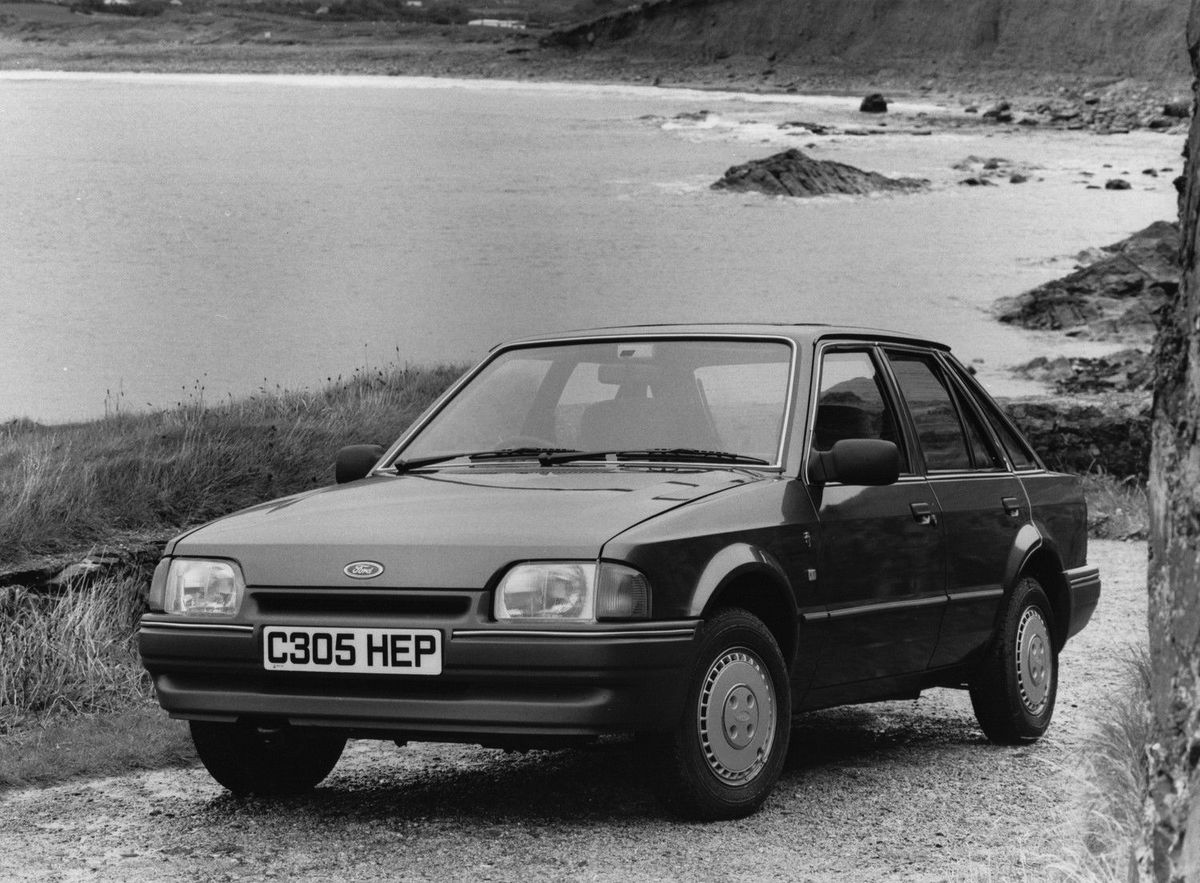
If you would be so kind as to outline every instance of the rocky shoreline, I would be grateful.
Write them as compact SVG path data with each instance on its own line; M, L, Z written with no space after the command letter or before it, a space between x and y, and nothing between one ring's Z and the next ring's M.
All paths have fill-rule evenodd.
M1150 445L1151 388L1153 383L1152 348L1159 321L1179 291L1178 256L1180 241L1178 224L1161 220L1121 241L1077 256L1079 264L1073 272L1015 297L1002 298L993 306L997 320L1029 329L1056 331L1068 338L1120 343L1124 348L1105 356L1078 358L1042 356L1014 369L1020 376L1046 383L1056 395L1007 401L1010 413L1053 467L1079 472L1100 471L1122 477L1146 478Z

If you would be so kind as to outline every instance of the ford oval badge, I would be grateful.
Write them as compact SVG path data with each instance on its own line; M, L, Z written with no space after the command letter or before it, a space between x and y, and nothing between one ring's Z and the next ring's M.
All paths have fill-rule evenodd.
M346 575L354 579L369 579L377 577L383 573L385 568L382 564L372 561L357 561L346 565L342 570Z

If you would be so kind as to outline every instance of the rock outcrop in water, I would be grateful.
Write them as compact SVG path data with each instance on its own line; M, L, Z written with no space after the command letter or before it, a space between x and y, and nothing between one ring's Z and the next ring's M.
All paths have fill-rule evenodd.
M929 184L925 179L902 178L893 179L874 172L865 171L843 163L814 159L796 148L762 159L729 168L723 178L712 184L712 189L740 192L759 192L771 195L809 197L836 194L862 195L882 191L912 191L924 189Z
M1149 344L1156 328L1156 316L1179 288L1177 257L1179 246L1179 229L1177 224L1161 220L1115 244L1103 248L1094 260L1069 275L1013 297L1002 298L995 303L994 310L999 321L1033 329L1063 331L1071 336Z

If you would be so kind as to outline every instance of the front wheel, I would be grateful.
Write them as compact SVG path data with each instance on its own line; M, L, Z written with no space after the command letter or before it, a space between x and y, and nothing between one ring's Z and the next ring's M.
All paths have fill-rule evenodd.
M1035 741L1045 732L1052 718L1057 690L1057 654L1052 637L1053 615L1048 599L1037 580L1025 576L1015 588L995 639L969 685L972 705L981 728L990 740L1002 744L1016 744Z
M298 794L310 790L323 780L335 766L347 740L339 734L318 729L290 728L268 731L242 724L190 721L191 736L200 760L216 781L235 794L282 795Z
M757 810L766 798L782 771L790 737L791 699L786 665L775 639L763 623L747 611L733 608L719 613L703 627L697 655L688 677L686 705L681 721L662 739L658 775L660 794L666 804L681 815L704 820L740 818Z

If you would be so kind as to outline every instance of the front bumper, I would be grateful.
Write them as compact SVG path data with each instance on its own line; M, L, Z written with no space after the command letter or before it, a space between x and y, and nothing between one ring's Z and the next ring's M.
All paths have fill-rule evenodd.
M663 730L674 725L682 712L684 675L693 658L697 621L604 625L569 629L540 629L420 623L420 628L441 628L443 636L443 674L431 677L268 671L263 667L262 626L287 623L204 623L148 613L141 621L138 636L143 663L152 675L160 705L175 717L222 721L255 720L303 726L326 726L370 736L481 741L590 737L614 732ZM404 627L397 622L359 624Z
M1070 615L1067 633L1068 639L1082 630L1090 620L1097 606L1101 590L1101 583L1098 566L1085 566L1064 571L1070 602Z

